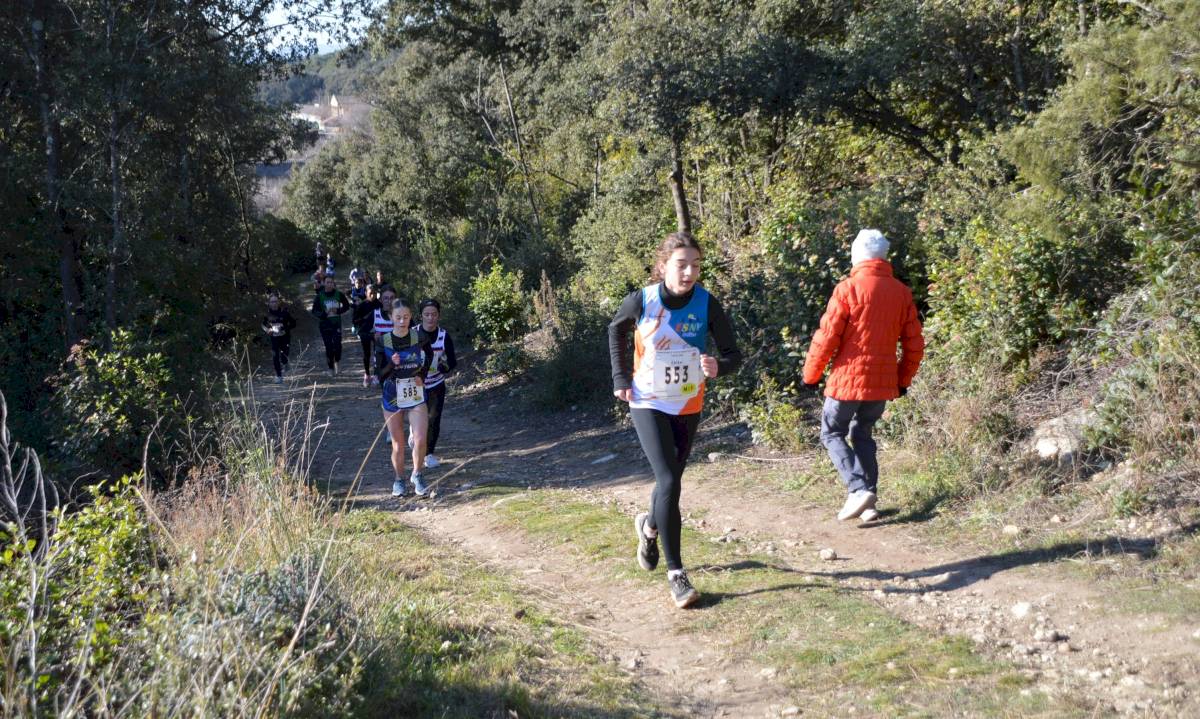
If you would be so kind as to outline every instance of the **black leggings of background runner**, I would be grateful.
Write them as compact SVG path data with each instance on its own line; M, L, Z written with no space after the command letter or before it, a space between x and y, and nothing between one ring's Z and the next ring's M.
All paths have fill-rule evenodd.
M328 367L332 371L335 363L341 361L342 349L342 333L340 327L329 328L321 327L320 333L324 344Z
M270 337L274 369L277 377L282 376L283 369L288 365L290 349L290 335L283 337Z
M683 569L680 556L681 520L679 506L682 476L700 418L700 413L685 415L671 415L654 409L630 408L630 414L641 445L654 473L656 482L651 498L648 525L658 530L668 570Z
M363 355L363 368L365 374L372 374L373 342L373 333L370 331L364 333L360 330L358 335L362 349Z
M440 427L443 409L447 390L445 382L426 389L426 403L428 407L428 424L426 450L427 454L434 454L440 433Z

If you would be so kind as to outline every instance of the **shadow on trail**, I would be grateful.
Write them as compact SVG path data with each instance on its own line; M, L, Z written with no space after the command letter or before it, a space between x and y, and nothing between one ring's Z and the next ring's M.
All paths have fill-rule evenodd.
M758 587L736 592L723 592L704 588L700 600L696 606L701 609L718 605L725 601L744 598L774 592L789 592L799 590L809 590L837 588L836 584L827 582L806 581L771 584L765 582ZM689 570L692 576L697 577L716 575L728 572L751 571L774 572L785 574L813 576L817 574L776 564L770 564L755 560L742 560L725 564L706 564L697 566Z
M862 578L885 581L897 576L907 579L919 579L947 575L945 579L934 584L925 584L920 589L894 588L894 593L918 593L926 591L953 591L987 579L1000 572L1026 566L1051 563L1082 556L1106 556L1119 555L1134 556L1145 561L1157 557L1160 545L1166 538L1190 535L1200 530L1200 522L1194 522L1160 538L1108 536L1103 538L1064 542L1047 547L1013 550L969 558L908 572L885 572L877 570L864 570L833 572L814 572L813 574L837 579Z

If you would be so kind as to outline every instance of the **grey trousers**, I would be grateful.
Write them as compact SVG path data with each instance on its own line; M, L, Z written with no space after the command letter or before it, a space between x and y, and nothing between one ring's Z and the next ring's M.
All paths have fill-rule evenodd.
M876 493L878 479L877 446L872 436L873 427L883 414L886 401L842 401L826 397L823 408L821 422L821 441L827 450L841 480L849 492L864 490Z

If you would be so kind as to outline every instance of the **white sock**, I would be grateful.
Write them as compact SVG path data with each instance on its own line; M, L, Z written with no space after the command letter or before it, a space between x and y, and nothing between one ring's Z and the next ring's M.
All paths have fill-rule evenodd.
M667 575L668 580L672 580L685 573L683 569L679 569L675 570L668 570Z

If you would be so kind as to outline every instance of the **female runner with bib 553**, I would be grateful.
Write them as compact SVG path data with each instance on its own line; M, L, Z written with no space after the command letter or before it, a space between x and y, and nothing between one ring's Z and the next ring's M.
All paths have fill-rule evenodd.
M654 473L656 481L648 512L637 515L634 524L638 540L637 559L642 569L654 570L659 560L658 537L662 539L670 591L677 607L689 607L699 599L684 570L680 556L681 520L679 505L682 477L703 408L704 381L734 371L742 360L727 315L714 297L698 284L701 266L701 249L690 233L679 232L668 235L657 249L651 285L627 295L609 328L609 344L615 397L630 404L630 414L642 448ZM704 352L709 334L714 338L718 356L713 358ZM633 335L631 358L629 335Z
M411 477L417 496L424 496L427 492L421 472L424 460L428 415L425 400L424 382L433 360L433 353L428 342L422 342L416 328L412 326L413 308L405 299L396 299L391 306L392 331L382 334L376 346L376 362L378 377L382 390L381 406L386 424L392 438L404 437L404 419L407 415L410 432L414 440L412 451L413 468ZM404 480L405 448L402 442L393 441L391 455L394 472L392 496L402 496L407 493Z

